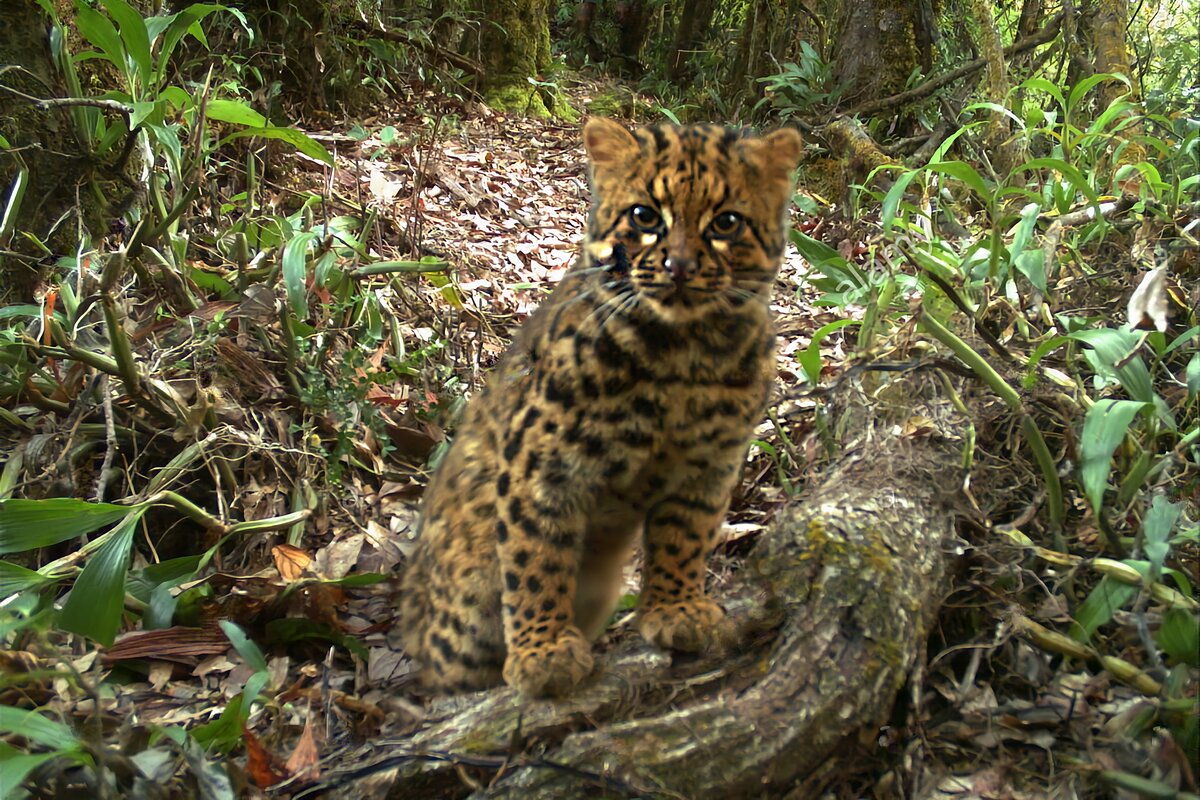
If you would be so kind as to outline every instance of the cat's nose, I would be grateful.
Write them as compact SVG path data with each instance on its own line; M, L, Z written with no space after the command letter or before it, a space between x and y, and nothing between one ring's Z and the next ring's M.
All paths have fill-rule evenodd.
M670 256L665 260L664 265L672 279L677 283L683 283L694 277L697 271L697 264L696 259L683 257Z

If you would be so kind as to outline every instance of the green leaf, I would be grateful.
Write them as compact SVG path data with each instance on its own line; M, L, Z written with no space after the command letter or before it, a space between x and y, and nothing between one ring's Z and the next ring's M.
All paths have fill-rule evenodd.
M925 169L947 175L960 181L973 190L981 200L990 204L992 192L980 174L967 163L960 161L944 161L927 165Z
M37 710L29 710L0 704L0 733L7 735L16 734L29 741L39 745L60 750L74 750L80 748L80 743L75 733L69 726L48 717Z
M811 384L815 386L819 383L821 367L820 344L826 336L842 328L852 324L861 324L858 320L842 319L826 324L813 333L809 346L799 355L799 360Z
M1138 587L1122 583L1105 576L1079 607L1076 612L1069 633L1072 638L1081 642L1087 642L1099 627L1107 623L1116 611L1136 595Z
M1108 328L1075 331L1067 334L1071 338L1089 345L1093 349L1088 355L1093 367L1104 377L1117 380L1133 399L1144 402L1153 402L1155 396L1149 372L1143 360L1139 357L1130 358L1130 354L1136 349L1139 337L1137 332Z
M1189 397L1189 401L1194 401L1197 395L1200 394L1200 353L1196 353L1190 360L1186 368L1186 381Z
M205 112L208 119L251 127L260 128L267 125L267 120L262 114L250 107L246 101L229 99L210 99L205 106Z
M885 196L882 206L881 215L881 224L884 231L890 230L895 221L897 209L908 186L918 173L915 169L901 174Z
M308 269L308 250L317 238L315 232L305 231L298 234L288 241L284 248L281 260L285 289L293 312L296 317L302 319L308 316L306 289L306 281Z
M1068 112L1072 112L1086 93L1099 83L1115 80L1122 82L1128 87L1130 86L1129 79L1117 73L1097 73L1082 80L1072 88L1067 99L1066 107Z
M103 4L111 17L117 22L126 52L133 61L136 68L142 93L152 91L152 69L150 40L145 22L140 13L124 0L103 0Z
M95 503L69 498L50 498L39 500L11 499L0 501L0 555L45 547L92 532L129 514L135 507L103 503Z
M1019 255L1024 252L1033 235L1041 209L1039 203L1029 202L1020 212L1020 220L1014 232L1012 241L1009 247L1010 257L1014 259Z
M17 219L28 183L29 172L27 168L21 166L12 180L9 193L4 206L3 213L0 217L0 242L7 242L8 238L15 228Z
M1068 105L1058 85L1042 77L1033 77L1026 80L1016 88L1032 89L1046 93L1056 100L1060 107L1064 108Z
M99 48L103 56L115 66L123 76L127 74L127 66L125 62L124 50L121 38L109 18L89 6L82 0L76 0L76 9L75 24L80 34L92 45Z
M1037 289L1045 296L1048 292L1045 270L1045 256L1041 250L1031 249L1020 252L1013 263L1014 267Z
M0 308L0 319L4 319L22 316L27 316L36 318L41 316L42 310L40 306L31 304L17 304Z
M29 797L27 793L21 794L17 791L21 783L32 770L44 763L61 755L58 751L43 752L32 754L22 752L0 740L0 798L14 798Z
M221 139L219 146L238 138L251 137L255 136L265 138L281 140L291 145L298 151L314 159L332 166L334 162L331 154L319 143L301 131L289 128L272 126L266 127L249 128L235 132Z
M134 533L145 508L139 508L105 536L106 540L96 550L77 579L59 617L59 626L63 629L89 638L106 646L111 645L119 628L124 605L126 576Z
M1081 435L1080 450L1081 458L1080 471L1081 481L1093 511L1098 514L1102 506L1103 498L1107 485L1112 455L1125 436L1134 417L1145 408L1150 407L1148 403L1125 400L1100 400L1088 410Z
M1175 525L1182 511L1182 504L1172 503L1160 494L1155 496L1142 524L1145 554L1152 566L1151 578L1158 580L1170 548L1169 542Z
M1180 608L1172 607L1167 610L1155 638L1159 645L1170 657L1179 662L1185 663L1194 668L1200 666L1200 623L1195 614Z
M1081 172L1075 167L1061 159L1045 157L1032 159L1017 167L1010 173L1010 177L1024 171L1033 170L1052 170L1059 173L1079 192L1095 205L1099 205L1099 196Z
M241 628L230 620L222 620L219 624L234 648L248 665L257 672L267 671L267 662L260 648L254 642L249 639Z
M32 589L36 589L49 583L56 583L55 579L40 573L6 561L0 561L0 597L5 597Z

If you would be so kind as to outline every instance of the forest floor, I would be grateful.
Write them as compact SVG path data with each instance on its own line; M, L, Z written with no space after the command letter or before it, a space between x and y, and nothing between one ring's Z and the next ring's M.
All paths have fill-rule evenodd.
M440 257L449 262L452 285L423 274L381 278L371 287L394 314L414 365L406 380L375 380L368 364L360 369L371 385L366 396L384 419L385 442L365 428L302 540L285 546L266 536L248 539L217 558L208 618L234 619L258 642L291 620L290 646L268 650L270 705L249 719L248 759L234 758L259 785L272 773L313 776L359 739L398 736L421 725L432 699L421 695L408 677L411 667L395 639L393 602L386 583L365 587L305 582L303 578L341 579L358 574L392 574L404 564L425 479L422 464L440 442L461 394L477 386L518 325L574 261L586 218L589 191L579 128L493 114L480 107L453 104L431 118L393 109L357 123L367 134L351 136L349 124L315 134L338 158L331 179L303 158L279 171L281 203L297 191L328 191L328 216L374 207L380 212L374 250L382 258ZM1169 737L1125 735L1149 703L1142 693L1080 663L1048 654L1014 633L1013 617L1028 616L1047 624L1068 622L1067 611L1042 566L1006 541L976 542L943 620L896 708L892 725L877 731L871 757L825 778L820 792L827 797L1024 798L1095 796L1096 776L1104 770L1146 773L1180 790L1197 785L1193 766ZM772 420L763 424L712 570L718 584L792 496L802 491L822 450L812 412L820 400L805 384L801 358L815 331L843 315L815 305L806 262L790 246L776 286L780 381ZM105 665L111 697L64 691L45 700L65 718L86 715L97 702L115 717L136 707L139 724L169 726L215 721L255 672L216 630L198 638L188 628L129 632L108 650L90 651L72 664L83 675ZM311 459L293 456L304 445L289 433L294 411L227 383L227 402L244 407L245 428L271 440L263 450L261 476L238 487L233 505L246 520L290 510L289 477L311 473ZM795 221L850 260L864 259L866 228L835 209L825 217ZM822 342L823 376L840 373L854 349L853 339L834 335ZM280 366L255 340L237 334L232 343L271 369ZM201 320L238 311L226 302L196 311ZM625 619L602 641L629 634ZM329 642L350 646L361 658L355 662ZM163 337L147 327L146 349ZM1113 787L1111 796L1138 796Z

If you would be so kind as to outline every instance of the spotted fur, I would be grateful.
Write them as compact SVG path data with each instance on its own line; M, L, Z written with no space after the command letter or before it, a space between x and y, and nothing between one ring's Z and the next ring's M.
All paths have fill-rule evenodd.
M469 405L454 442L426 492L418 542L403 579L400 622L407 650L423 664L427 682L444 690L467 690L505 682L529 696L556 695L572 689L592 671L591 641L601 633L620 595L623 567L639 542L645 555L637 626L644 637L662 647L695 652L706 645L725 614L704 592L705 566L740 471L753 427L761 417L774 373L774 335L767 302L785 244L785 216L802 142L789 128L760 138L715 125L646 127L631 134L612 120L594 119L583 128L594 199L582 254L562 282L526 324L481 393Z

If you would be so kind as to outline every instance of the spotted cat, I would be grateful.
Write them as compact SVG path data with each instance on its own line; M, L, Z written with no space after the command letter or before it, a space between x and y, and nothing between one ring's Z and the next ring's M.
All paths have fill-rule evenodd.
M784 248L785 218L802 141L794 130L782 129L762 137L715 125L657 125L630 132L612 120L596 118L583 128L594 198L581 257L521 331L480 395L471 400L452 446L425 493L417 544L404 574L400 599L401 634L408 652L423 664L428 683L444 690L468 690L505 682L528 696L560 695L578 685L594 668L590 642L601 633L619 597L623 568L638 543L645 553L637 626L644 637L659 646L684 651L702 650L723 622L724 611L704 594L705 566L740 472L752 429L761 417L774 375L774 333L767 303Z

